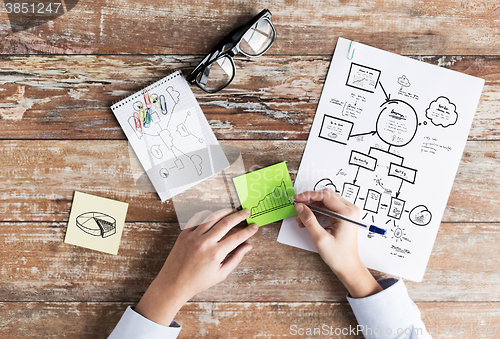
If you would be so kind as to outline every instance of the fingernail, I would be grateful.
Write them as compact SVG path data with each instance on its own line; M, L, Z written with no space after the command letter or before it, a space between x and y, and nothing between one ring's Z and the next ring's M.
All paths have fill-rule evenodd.
M251 226L252 228L257 229L260 227L255 223L254 222Z
M250 214L250 210L248 209L244 209L244 211L246 214Z
M298 213L300 214L304 208L303 204L298 204L294 206L296 207L295 208L297 212Z

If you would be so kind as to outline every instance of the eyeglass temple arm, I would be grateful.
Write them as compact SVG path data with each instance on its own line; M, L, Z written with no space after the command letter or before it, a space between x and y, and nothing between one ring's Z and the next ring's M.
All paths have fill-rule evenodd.
M202 68L213 60L217 58L220 54L226 50L231 50L243 37L246 32L251 27L262 18L267 15L272 16L271 12L267 9L264 9L247 23L235 29L225 36L210 52L190 73L186 78L187 82L193 83L196 77Z

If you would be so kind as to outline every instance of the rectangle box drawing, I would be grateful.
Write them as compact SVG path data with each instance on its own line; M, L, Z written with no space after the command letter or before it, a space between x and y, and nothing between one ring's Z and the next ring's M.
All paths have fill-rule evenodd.
M415 183L415 181L417 170L413 169L407 167L392 163L390 163L388 176L389 175L390 176L397 177L403 180L413 184Z
M354 204L357 198L360 188L360 186L348 183L344 183L343 187L342 196L343 197L347 200L353 204Z
M350 134L353 127L353 123L349 121L333 117L328 115L324 115L319 135L319 137L324 139L346 145Z
M364 208L364 210L369 211L374 213L378 213L381 197L381 193L371 189L368 189L368 191L366 197Z
M397 198L395 197L391 197L391 202L388 213L387 215L396 219L400 220L403 213L405 204L405 201Z
M353 150L350 155L349 164L361 167L371 171L374 171L376 167L377 163L377 159L368 155Z
M369 67L354 63L352 63L350 69L346 84L348 86L365 91L372 93L374 93L378 83L381 73L379 70Z

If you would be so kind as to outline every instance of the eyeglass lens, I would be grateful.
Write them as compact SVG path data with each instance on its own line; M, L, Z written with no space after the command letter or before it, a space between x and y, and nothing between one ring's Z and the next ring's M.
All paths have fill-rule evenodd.
M242 39L239 45L239 49L245 54L252 56L257 56L266 51L266 50L272 43L274 39L274 34L275 34L270 22L266 19L259 21L252 26L245 34Z
M210 92L214 92L224 87L232 80L234 73L234 69L232 61L229 57L225 56L216 60L205 67L203 71L197 77L196 82L206 90Z
M224 56L215 60L209 64L197 75L196 80L199 86L208 92L214 93L228 85L233 79L235 70L233 60L228 56ZM240 51L247 56L259 56L267 50L273 42L275 38L275 33L271 23L266 17L256 23L251 27L247 31L242 38L238 46Z

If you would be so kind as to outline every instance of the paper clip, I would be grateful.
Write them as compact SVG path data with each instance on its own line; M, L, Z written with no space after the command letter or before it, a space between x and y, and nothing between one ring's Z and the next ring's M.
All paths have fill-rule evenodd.
M355 49L352 49L352 53L351 51L352 45L354 41L352 39L349 46L349 48L347 58L348 60L352 60L354 55Z
M153 106L159 109L161 109L161 106L159 102L158 101L158 95L157 95L153 93L154 94L150 94L149 97L150 98L152 103L153 103Z
M149 128L151 123L152 114L152 110L149 108L143 111L145 112L144 116L143 125L145 128Z
M165 97L164 95L160 95L160 102L162 114L165 115L167 114L167 107Z
M157 96L156 94L152 94L149 96L154 106L158 109L162 110L162 107L160 102L158 102Z
M145 127L146 122L146 118L147 112L146 114L147 109L145 109L141 108L140 111L140 121L143 127L144 125Z
M150 109L151 107L152 109L152 104L150 96L146 88L145 90L144 88L143 92L145 104L146 104L146 108Z
M133 116L134 118L134 120L136 131L141 132L142 132L142 126L140 118L138 112L134 112Z

